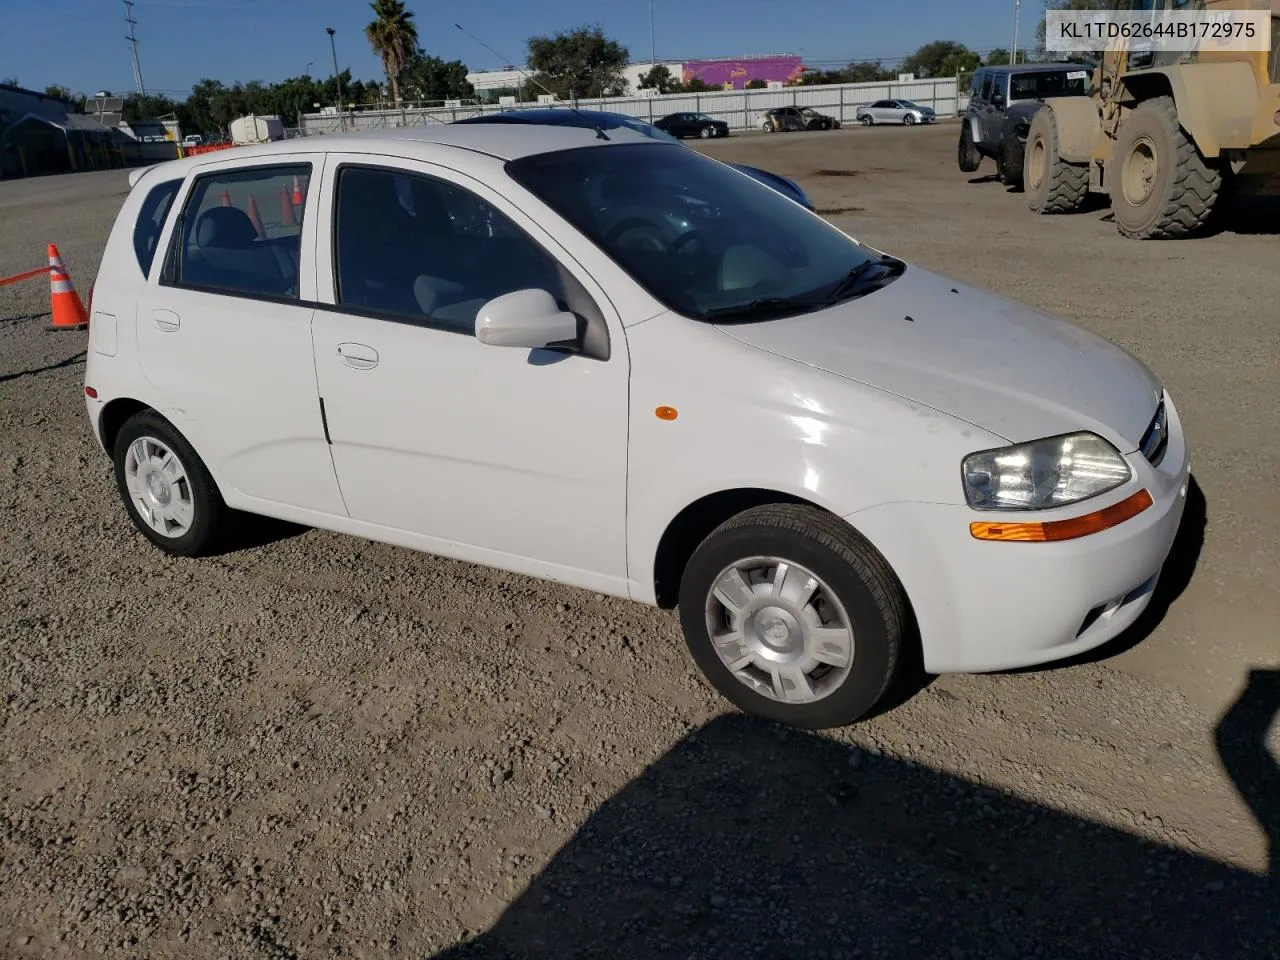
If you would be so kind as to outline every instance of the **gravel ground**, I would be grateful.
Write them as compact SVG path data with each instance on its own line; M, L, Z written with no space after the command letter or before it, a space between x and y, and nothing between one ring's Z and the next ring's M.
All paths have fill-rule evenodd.
M131 530L80 400L85 334L46 332L48 291L39 281L0 290L0 649L4 692L0 746L0 955L6 957L942 957L1280 957L1280 778L1265 733L1280 702L1278 327L1280 240L1239 225L1203 240L1145 244L1121 240L1101 210L1067 218L1033 218L1018 195L955 171L953 125L737 138L704 149L798 177L828 215L866 240L931 268L1062 313L1139 353L1170 383L1191 436L1198 485L1159 600L1133 634L1083 663L1000 675L909 679L876 718L818 737L735 715L694 673L670 613L324 532L259 523L242 549L208 561L167 559ZM0 276L38 265L54 239L84 295L127 182L116 172L0 183Z

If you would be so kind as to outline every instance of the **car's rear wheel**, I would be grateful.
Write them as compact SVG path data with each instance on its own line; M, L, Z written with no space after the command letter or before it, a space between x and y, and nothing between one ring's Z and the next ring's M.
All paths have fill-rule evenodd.
M679 606L684 635L694 660L715 689L745 712L803 728L820 729L850 724L868 713L882 697L896 670L907 621L906 597L891 569L873 546L837 518L807 505L779 504L753 508L723 523L697 548L682 576Z
M775 132L776 128L774 124L771 120L767 120L763 123L762 128L764 132L769 133Z
M206 466L183 436L166 420L154 411L146 410L134 415L120 428L114 447L115 477L128 514L138 530L160 549L172 555L194 557L215 551L222 541L230 514Z

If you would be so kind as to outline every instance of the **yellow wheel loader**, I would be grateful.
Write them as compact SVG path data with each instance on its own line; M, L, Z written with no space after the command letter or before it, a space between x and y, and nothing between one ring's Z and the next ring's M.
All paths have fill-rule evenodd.
M1027 130L1023 161L1023 180L1030 209L1038 214L1067 213L1080 209L1090 193L1109 196L1119 232L1134 239L1182 238L1206 224L1228 181L1239 194L1280 194L1280 0L1140 0L1132 5L1138 10L1246 10L1270 12L1270 51L1227 51L1203 41L1195 52L1169 52L1126 41L1108 48L1094 73L1090 96L1049 98L1034 115Z

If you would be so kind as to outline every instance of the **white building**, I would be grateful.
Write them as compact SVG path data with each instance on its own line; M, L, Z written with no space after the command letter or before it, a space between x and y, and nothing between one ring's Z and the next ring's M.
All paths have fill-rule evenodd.
M498 89L514 89L525 84L528 77L533 75L534 71L528 68L522 70L510 69L471 72L467 74L467 80L479 95ZM623 77L627 87L620 94L634 94L640 89L640 80L654 65L651 61L627 64L623 71ZM682 79L684 64L675 62L664 63L675 79Z

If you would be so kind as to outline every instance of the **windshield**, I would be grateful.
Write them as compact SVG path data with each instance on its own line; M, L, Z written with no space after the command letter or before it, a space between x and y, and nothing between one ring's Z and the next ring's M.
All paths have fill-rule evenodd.
M1011 79L1011 100L1039 99L1062 96L1086 95L1088 91L1090 73L1084 69L1073 69L1060 72L1039 72L1013 75Z
M869 287L845 289L853 268L876 260L877 256L772 188L689 149L663 144L629 144L566 150L521 158L506 165L510 175L579 229L659 301L672 310L697 319L757 319L808 312L822 307L831 299L871 292ZM883 284L885 271L872 270L865 279Z

